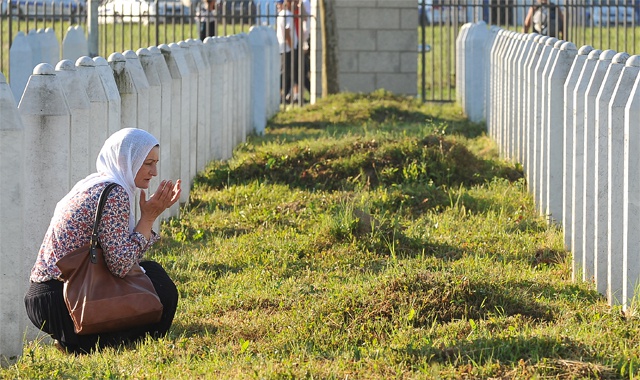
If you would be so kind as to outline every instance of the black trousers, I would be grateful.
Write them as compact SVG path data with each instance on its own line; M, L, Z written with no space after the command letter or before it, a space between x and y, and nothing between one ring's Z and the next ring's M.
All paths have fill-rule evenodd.
M214 37L216 34L216 22L214 21L201 21L200 24L200 40L203 41L208 37Z
M63 281L53 280L42 283L31 283L24 300L27 314L32 323L44 332L50 334L52 338L57 340L68 352L79 354L106 347L113 347L138 341L149 335L156 338L166 335L172 323L176 311L178 300L178 292L175 285L161 265L152 261L144 261L139 264L144 268L154 287L163 305L163 311L161 319L158 323L137 327L129 330L117 332L87 335L77 335L74 330L74 325L63 298Z
M292 87L292 83L296 85L298 84L298 50L297 49L285 53L281 53L281 89L284 96L289 95Z

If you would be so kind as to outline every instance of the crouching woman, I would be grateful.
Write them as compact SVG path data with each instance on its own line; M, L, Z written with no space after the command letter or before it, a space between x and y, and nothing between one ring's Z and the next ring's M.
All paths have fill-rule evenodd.
M162 180L155 193L147 199L147 192L151 179L158 175L159 143L152 135L141 129L125 128L111 135L103 145L96 162L97 171L78 182L64 198L58 202L30 275L30 286L24 299L28 317L34 325L52 337L58 348L71 353L88 353L95 349L132 343L147 336L162 337L168 332L174 317L178 300L178 293L175 285L161 265L155 262L142 260L145 253L160 237L152 229L152 225L162 212L173 205L179 198L181 190L179 181ZM139 264L149 278L163 306L160 322L114 332L85 335L75 334L74 325L64 300L61 273L56 264L59 259L88 243L91 237L94 218L101 192L110 183L118 184L108 193L98 230L98 240L104 252L105 261L112 274L123 278L135 264ZM140 189L140 218L136 221L134 217L136 188Z

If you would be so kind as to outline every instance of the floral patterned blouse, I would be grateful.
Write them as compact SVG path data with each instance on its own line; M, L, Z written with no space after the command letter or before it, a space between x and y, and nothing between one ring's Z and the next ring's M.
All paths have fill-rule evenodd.
M34 282L43 282L59 278L61 273L55 264L63 256L88 243L92 232L94 218L101 192L106 187L106 183L100 183L73 197L66 206L63 216L52 222L46 233L35 263L31 271L30 280ZM116 276L124 277L135 263L139 263L147 249L159 239L159 235L152 231L152 237L148 241L142 234L135 232L129 232L129 218L130 208L129 197L124 188L119 185L112 189L107 198L103 211L98 233L99 241L104 251L105 260L111 272Z

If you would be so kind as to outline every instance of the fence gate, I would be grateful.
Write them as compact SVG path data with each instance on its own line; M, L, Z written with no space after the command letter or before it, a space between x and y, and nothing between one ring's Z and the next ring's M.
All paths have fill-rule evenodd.
M419 24L418 33L418 96L425 102L452 102L456 100L455 87L455 81L456 54L455 47L460 27L467 22L466 6L458 4L449 0L420 0L418 4L418 20Z

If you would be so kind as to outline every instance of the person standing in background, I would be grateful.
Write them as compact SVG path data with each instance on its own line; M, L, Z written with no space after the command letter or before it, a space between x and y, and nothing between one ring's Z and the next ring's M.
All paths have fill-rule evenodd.
M292 0L277 0L276 5L278 12L276 23L276 31L281 59L281 95L288 101L290 100L297 101L298 97L298 89L297 76L293 74L297 72L298 61L296 53L298 46L298 38L295 29L293 12L291 12L292 4Z
M304 85L303 91L306 90L311 91L310 86L310 43L309 45L310 37L310 19L311 9L309 0L297 0L297 4L294 8L295 21L296 31L301 38L299 43L302 47L302 78ZM297 72L296 75L300 75Z
M212 37L216 35L216 0L203 0L197 10L200 23L200 40L204 41L205 37Z
M538 3L530 7L525 18L523 26L523 33L528 33L529 29L533 26L533 31L539 34L546 36L555 37L559 39L565 39L564 22L564 16L559 6L548 0L536 0Z

